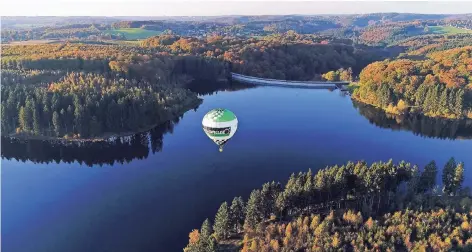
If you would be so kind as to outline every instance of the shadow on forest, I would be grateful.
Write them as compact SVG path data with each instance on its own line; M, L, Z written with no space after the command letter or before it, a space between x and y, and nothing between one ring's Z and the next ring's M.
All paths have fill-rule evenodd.
M153 153L160 152L163 147L163 136L167 133L172 133L174 127L183 116L160 125L148 131L128 136L111 138L104 141L92 141L70 142L57 141L35 140L21 140L13 138L3 137L1 139L2 150L1 151L1 157L9 160L13 159L24 162L29 161L36 163L47 163L58 162L70 163L77 162L88 166L99 165L112 165L116 163L128 163L135 159L144 159L148 157L150 151Z
M417 135L430 138L449 139L472 139L472 120L468 119L460 120L451 120L440 118L433 118L420 115L395 115L387 114L382 110L369 105L353 101L353 105L361 115L368 119L371 124L381 128L388 128L394 130L401 130L410 131Z

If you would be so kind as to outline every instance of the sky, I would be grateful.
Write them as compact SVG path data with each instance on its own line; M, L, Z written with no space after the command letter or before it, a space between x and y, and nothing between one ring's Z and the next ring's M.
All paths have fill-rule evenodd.
M320 14L359 14L381 12L394 12L440 14L453 14L472 13L472 1L453 2L449 1L303 1L241 1L204 1L190 0L186 1L176 0L171 1L129 0L2 0L0 4L0 16L7 16L205 16L228 15L255 15Z

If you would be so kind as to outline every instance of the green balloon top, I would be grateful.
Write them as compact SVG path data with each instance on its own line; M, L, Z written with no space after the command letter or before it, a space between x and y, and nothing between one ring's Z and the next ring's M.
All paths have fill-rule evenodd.
M214 109L208 112L205 116L205 118L211 121L218 122L225 122L232 121L236 119L236 117L234 113L226 109L225 109L217 108L219 109Z

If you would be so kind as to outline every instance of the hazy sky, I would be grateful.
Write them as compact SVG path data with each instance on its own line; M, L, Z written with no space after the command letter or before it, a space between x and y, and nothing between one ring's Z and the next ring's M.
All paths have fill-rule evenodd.
M46 16L50 15L63 16L189 16L222 15L263 15L286 14L341 14L385 12L432 13L436 14L441 13L472 13L472 1L457 2L443 1L338 1L264 1L194 1L182 1L176 0L172 1L112 0L1 0L0 16L33 16L37 15Z

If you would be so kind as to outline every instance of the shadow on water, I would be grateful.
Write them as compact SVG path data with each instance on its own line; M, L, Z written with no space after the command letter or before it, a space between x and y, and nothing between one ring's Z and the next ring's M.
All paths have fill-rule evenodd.
M128 163L136 159L145 159L149 156L150 152L154 153L162 151L163 145L163 136L167 133L172 133L175 125L184 117L182 116L158 126L148 131L128 136L111 138L104 141L82 141L82 142L39 140L22 140L14 138L5 137L1 137L1 157L9 160L13 159L24 162L29 161L36 163L71 163L76 162L90 166L99 165L101 166ZM219 82L211 81L203 83L200 81L196 81L189 84L188 88L200 95L208 95L215 94L219 91L234 91L256 87L235 82Z
M88 166L99 165L110 165L128 163L135 159L144 159L148 157L150 151L153 153L160 152L163 147L163 136L168 132L172 133L174 127L182 117L180 117L160 125L146 132L138 133L130 136L110 138L104 141L94 141L72 142L56 141L34 140L21 140L14 138L2 137L1 142L2 148L1 153L1 157L8 160L13 159L24 162L29 161L36 163L44 163L59 162L70 163L77 162Z
M361 115L368 119L371 124L381 128L388 128L394 130L401 130L410 131L417 135L430 138L449 139L472 139L472 120L468 119L460 120L451 120L439 118L433 118L420 115L394 115L388 114L381 110L372 106L353 101L353 107L356 108Z
M196 93L200 96L217 94L219 90L220 91L237 91L246 89L257 88L257 86L230 80L226 81L218 81L210 80L205 82L199 81L194 81L188 84L187 88Z

